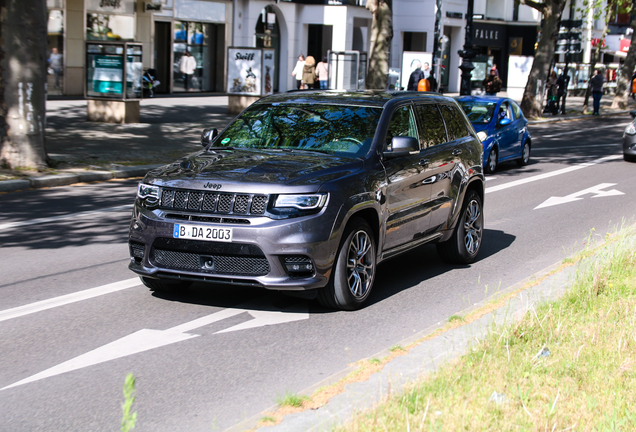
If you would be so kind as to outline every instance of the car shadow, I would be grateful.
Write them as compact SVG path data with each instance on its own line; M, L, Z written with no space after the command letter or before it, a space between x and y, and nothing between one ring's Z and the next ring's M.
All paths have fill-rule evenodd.
M286 309L289 313L306 309L302 293L287 293L265 290L258 288L209 284L195 283L188 289L178 292L153 292L153 296L169 301L224 308L240 307L244 309L263 310L279 310ZM467 268L471 265L459 265L449 264L441 260L434 244L428 244L416 248L398 257L385 261L378 266L374 288L367 306L373 305L415 286L422 282L458 268ZM483 260L509 247L517 237L502 231L485 229L484 240L478 259ZM321 314L339 312L323 307L309 297L309 314ZM313 292L303 292L312 297Z

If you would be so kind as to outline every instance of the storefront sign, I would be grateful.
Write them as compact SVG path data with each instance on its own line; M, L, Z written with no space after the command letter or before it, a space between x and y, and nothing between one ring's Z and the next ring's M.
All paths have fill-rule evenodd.
M505 26L486 24L480 24L475 25L473 40L474 45L481 46L503 46L506 35L506 30Z
M93 58L94 62L93 77L93 91L102 94L121 94L123 90L123 60L122 56L114 55L95 55Z
M262 95L268 95L273 94L273 81L276 70L275 69L275 51L273 50L263 49L263 66Z
M174 8L175 12L175 18L184 19L189 19L202 21L221 22L226 22L226 4L222 2L191 0L175 0L175 4Z
M228 48L228 58L227 91L231 94L238 94L259 96L262 95L261 90L264 79L262 72L263 66L261 49L255 48ZM270 80L273 76L273 63L270 72ZM273 53L273 50L268 50L267 53Z
M90 12L106 12L130 15L134 14L135 8L135 0L86 0L86 10Z

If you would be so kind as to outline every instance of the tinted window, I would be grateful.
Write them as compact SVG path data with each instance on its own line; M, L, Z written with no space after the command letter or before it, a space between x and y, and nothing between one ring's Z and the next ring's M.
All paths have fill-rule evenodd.
M422 148L432 146L443 143L447 141L445 126L437 106L432 104L428 104L426 105L420 105L416 106L416 112L420 122L420 140Z
M418 136L416 124L411 108L408 106L404 106L395 110L392 115L386 136L386 144L389 149L393 137L408 137L406 136L417 138Z
M231 123L228 127L213 143L213 147L230 147L264 149L286 149L316 151L341 154L349 156L363 156L369 149L382 111L380 108L336 105L305 104L289 105L284 104L268 105L255 104Z
M449 140L454 140L462 138L469 135L465 122L463 115L460 113L456 107L447 105L441 105L441 109L444 120L446 124Z

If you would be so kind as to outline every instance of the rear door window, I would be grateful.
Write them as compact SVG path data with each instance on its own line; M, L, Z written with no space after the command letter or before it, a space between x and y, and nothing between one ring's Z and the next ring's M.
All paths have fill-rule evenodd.
M464 117L457 107L449 105L441 105L440 107L446 126L449 141L456 140L468 136L469 134Z
M513 101L511 101L510 104L514 113L515 119L520 119L521 117L521 111L518 105Z
M441 115L436 104L424 104L422 105L417 105L415 109L420 123L420 143L422 149L444 143L447 141L446 129Z

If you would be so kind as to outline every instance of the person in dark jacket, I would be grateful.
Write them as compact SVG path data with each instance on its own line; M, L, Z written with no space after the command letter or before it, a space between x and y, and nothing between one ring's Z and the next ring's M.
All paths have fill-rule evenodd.
M496 74L496 70L490 69L490 74L487 78L482 81L485 91L487 95L496 95L496 93L500 91L502 86L502 82L500 78Z
M430 85L430 91L437 92L438 90L438 84L433 72L431 72L428 77L427 80L429 81Z
M593 115L599 115L600 106L600 102L603 94L603 90L604 78L601 70L597 69L594 76L590 80L590 85L592 90L593 100Z
M565 69L562 74L558 76L557 83L557 110L561 109L560 110L561 114L566 114L566 105L567 89L570 79L569 75Z
M409 80L407 87L407 91L418 91L418 87L419 81L425 78L424 72L422 70L422 63L418 60L414 60L416 68L410 75Z

